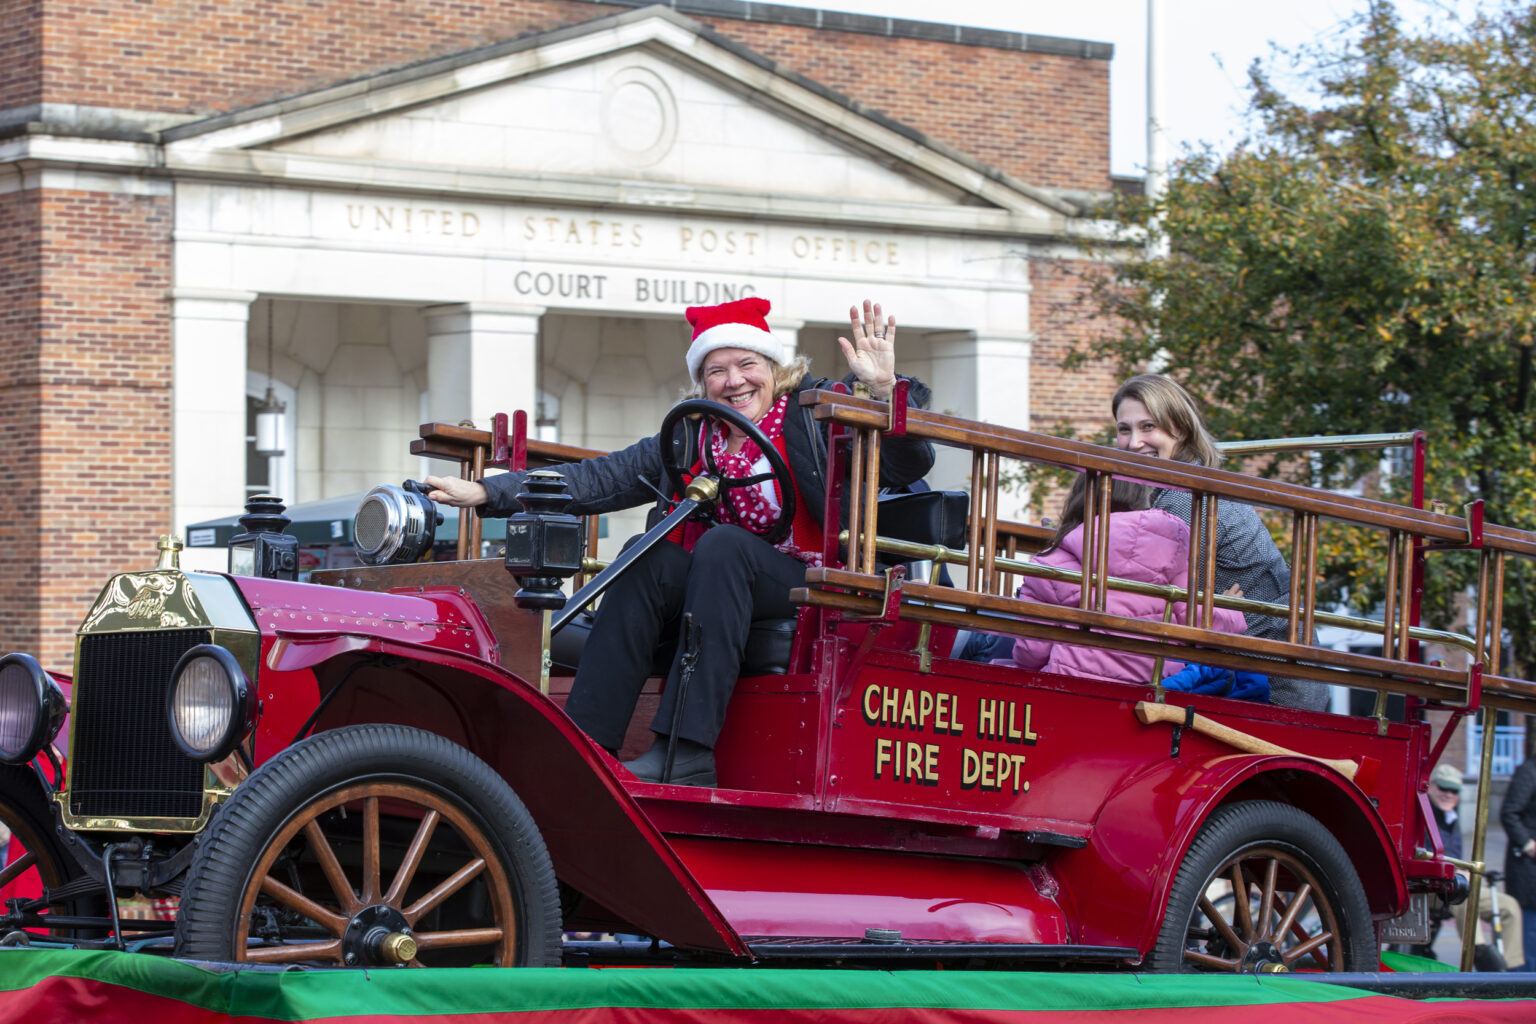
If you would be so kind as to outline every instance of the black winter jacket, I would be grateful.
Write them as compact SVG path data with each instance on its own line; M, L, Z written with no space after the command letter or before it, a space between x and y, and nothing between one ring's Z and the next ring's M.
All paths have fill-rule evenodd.
M1536 911L1536 859L1525 855L1522 847L1536 835L1536 755L1524 761L1514 772L1500 808L1500 820L1507 837L1505 872L1507 893L1525 907ZM1528 961L1530 957L1536 953L1527 953Z
M660 453L661 439L659 433L608 455L561 467L574 500L567 510L578 515L601 514L640 506L655 500L656 490L668 491ZM790 396L783 427L787 460L802 501L808 503L818 522L822 519L826 496L825 468L828 425L814 422L809 408L799 406L798 396L801 391L831 388L827 379L806 379ZM881 441L881 487L899 488L921 479L932 467L935 453L930 442L908 437L886 438ZM522 510L515 496L521 489L523 473L508 473L483 478L489 499L476 510L485 517L504 517ZM910 377L909 406L926 408L930 399L930 388ZM845 491L843 512L846 518L848 496ZM642 477L657 490L640 483Z

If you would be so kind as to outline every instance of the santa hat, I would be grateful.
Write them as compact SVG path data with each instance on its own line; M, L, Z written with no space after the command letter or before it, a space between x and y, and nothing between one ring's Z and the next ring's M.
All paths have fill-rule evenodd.
M783 364L785 356L784 345L768 328L765 318L771 307L766 299L754 296L713 306L687 307L685 317L694 330L692 341L686 355L686 363L693 383L698 383L701 365L708 353L720 348L740 348L760 354L779 365Z

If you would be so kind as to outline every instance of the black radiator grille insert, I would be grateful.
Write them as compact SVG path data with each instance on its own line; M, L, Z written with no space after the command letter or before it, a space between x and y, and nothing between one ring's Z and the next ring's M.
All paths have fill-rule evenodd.
M204 764L183 755L172 739L164 703L170 678L179 656L195 645L212 642L209 629L87 635L81 639L79 668L72 692L72 758L70 766L70 810L76 816L134 818L195 818L202 806Z

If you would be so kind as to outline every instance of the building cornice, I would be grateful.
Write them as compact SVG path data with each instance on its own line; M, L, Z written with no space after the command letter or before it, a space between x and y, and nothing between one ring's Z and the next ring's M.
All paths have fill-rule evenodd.
M1112 60L1114 53L1114 44L1086 40L865 14L732 0L574 0L574 2L636 8L663 6L683 14L798 27L974 46L1093 60Z

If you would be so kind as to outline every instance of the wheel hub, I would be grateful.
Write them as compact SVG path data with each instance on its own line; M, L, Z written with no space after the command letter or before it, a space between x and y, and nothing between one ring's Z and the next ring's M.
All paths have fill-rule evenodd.
M350 921L342 937L344 962L349 966L398 966L408 963L416 957L417 947L408 922L399 910L389 905L379 904L363 908Z
M1243 970L1253 973L1287 973L1290 969L1284 962L1277 947L1273 943L1261 940L1253 943L1244 955L1241 965Z

